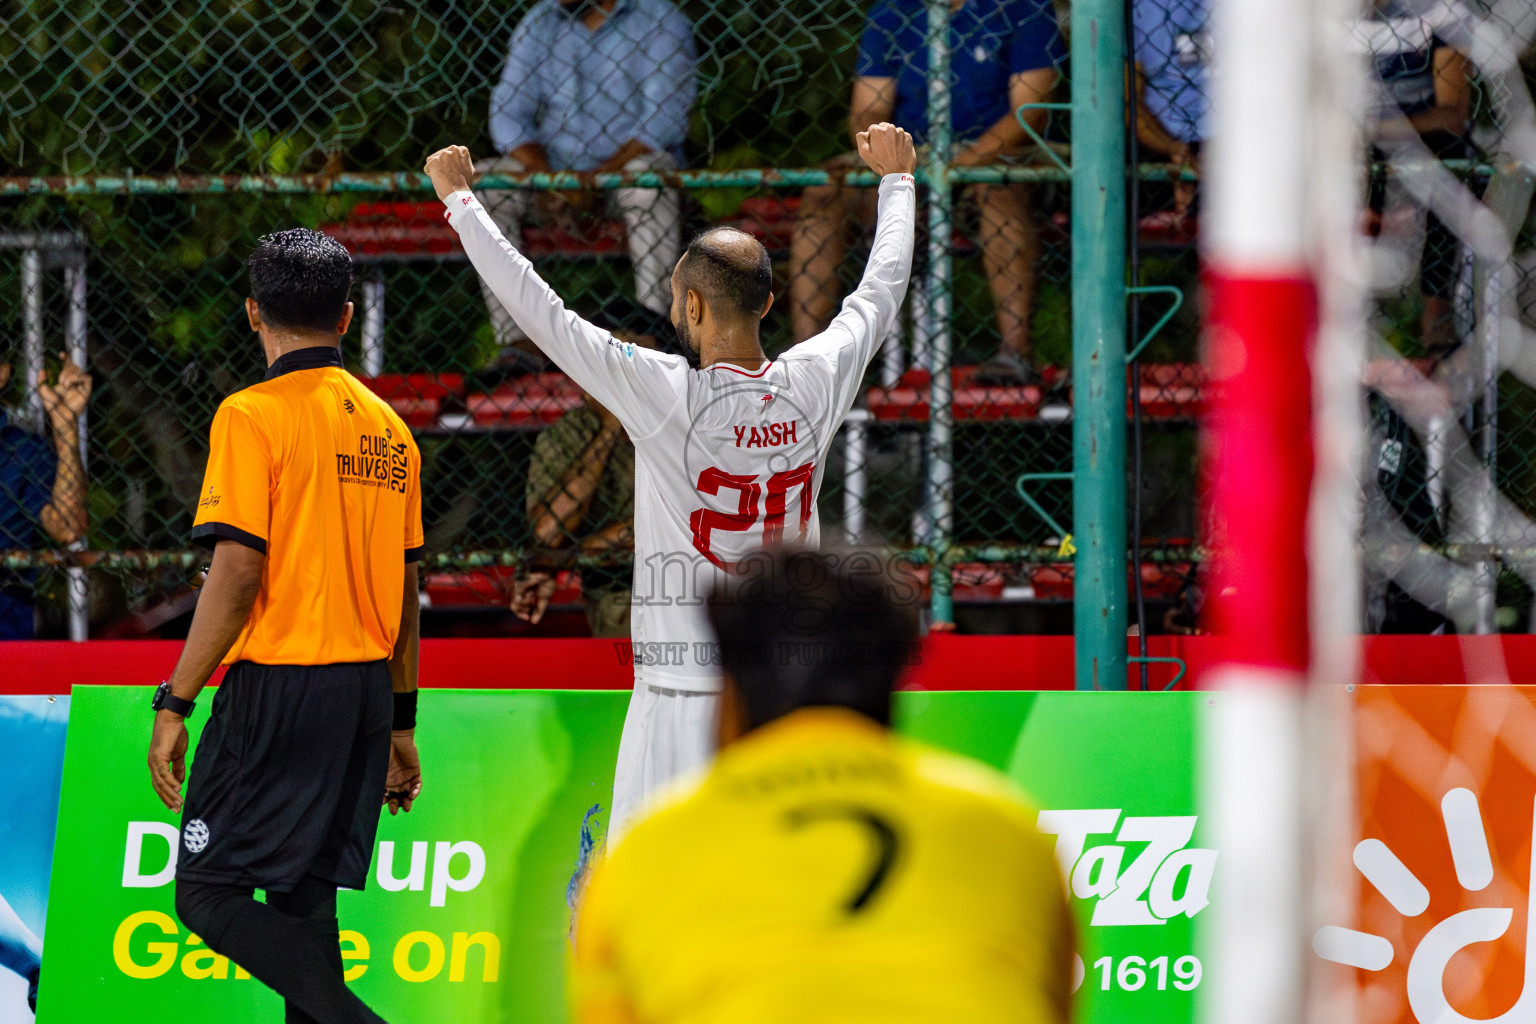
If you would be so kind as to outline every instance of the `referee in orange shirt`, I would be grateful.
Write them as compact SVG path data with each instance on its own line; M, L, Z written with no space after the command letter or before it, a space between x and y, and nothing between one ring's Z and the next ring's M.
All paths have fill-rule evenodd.
M192 931L284 997L288 1024L382 1021L344 984L336 889L365 887L382 802L408 812L422 785L414 734L419 636L417 564L423 546L418 448L399 417L344 369L338 344L352 317L350 258L334 239L297 228L265 236L247 261L252 293L245 308L270 364L263 381L227 398L217 411L192 538L215 551L179 664L153 699L156 715L148 760L154 789L167 806L183 815L176 890L176 912ZM215 698L194 759L185 805L180 797L188 739L184 720L219 663L231 666Z

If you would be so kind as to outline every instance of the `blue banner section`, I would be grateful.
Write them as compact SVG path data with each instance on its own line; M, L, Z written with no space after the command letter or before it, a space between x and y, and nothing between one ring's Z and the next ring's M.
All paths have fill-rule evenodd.
M29 1024L34 1020L28 997L38 971L45 926L54 837L58 811L69 702L69 697L33 696L0 696L0 779L5 779L5 795L0 804L0 1024Z

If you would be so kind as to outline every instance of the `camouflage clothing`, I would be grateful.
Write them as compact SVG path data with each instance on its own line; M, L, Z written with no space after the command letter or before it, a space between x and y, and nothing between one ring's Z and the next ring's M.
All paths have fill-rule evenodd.
M538 436L529 468L526 496L527 514L532 521L540 506L554 503L564 478L602 428L599 415L585 406L570 411ZM590 507L564 546L578 547L584 539L617 522L633 522L635 449L626 435L617 441L599 480ZM583 568L581 577L587 615L594 637L629 637L629 607L627 599L631 589L632 572L626 568Z

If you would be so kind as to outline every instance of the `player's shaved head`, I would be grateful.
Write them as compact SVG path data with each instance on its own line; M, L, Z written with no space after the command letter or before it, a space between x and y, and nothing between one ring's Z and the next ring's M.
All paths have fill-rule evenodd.
M720 645L721 661L744 712L744 726L749 731L804 707L840 707L855 711L883 724L890 724L892 690L916 643L917 625L913 602L918 592L875 553L864 551L822 552L777 547L750 556L709 596L708 615Z
M767 250L752 236L734 228L716 227L699 234L689 245L678 269L680 281L684 289L698 291L718 316L757 318L764 313L772 293L772 268Z

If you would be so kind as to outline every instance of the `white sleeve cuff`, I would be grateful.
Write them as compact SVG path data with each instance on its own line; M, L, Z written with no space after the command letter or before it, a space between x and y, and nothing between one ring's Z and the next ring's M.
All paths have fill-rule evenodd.
M459 190L452 193L443 200L445 207L445 217L452 226L456 214L480 205L473 193L468 190Z
M883 175L880 184L883 191L884 186L902 183L906 183L915 186L915 180L912 174L900 172Z

